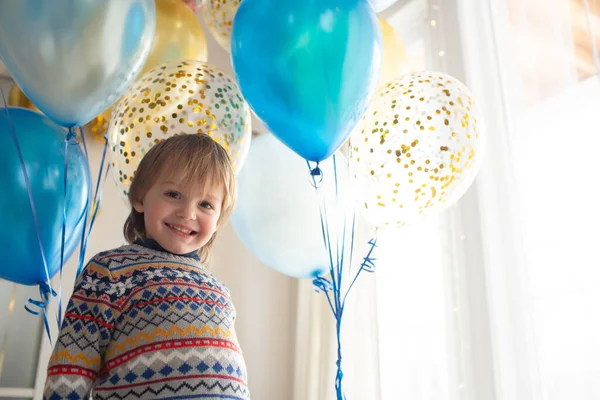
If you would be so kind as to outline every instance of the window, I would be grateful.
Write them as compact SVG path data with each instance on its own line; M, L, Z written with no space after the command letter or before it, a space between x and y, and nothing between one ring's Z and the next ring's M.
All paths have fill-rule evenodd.
M456 207L423 225L381 239L377 273L382 399L541 400L600 399L600 318L594 307L600 303L600 269L596 249L600 240L600 209L596 205L596 168L600 139L597 114L600 107L599 50L600 46L600 3L596 0L460 0L414 1L395 7L388 20L400 33L409 28L407 49L422 48L422 67L451 73L476 91L476 98L485 109L489 140L484 168L475 186ZM422 10L414 15L403 14L412 8Z
M522 199L524 247L527 255L528 295L532 305L532 323L536 341L536 350L542 398L547 400L572 399L590 400L600 398L600 318L595 308L600 302L600 271L596 249L600 240L600 210L597 206L596 167L600 145L598 111L600 107L600 81L598 77L597 50L600 46L600 3L592 0L560 0L551 5L541 1L508 2L513 42L519 49L517 82L510 98L514 120L513 141L515 168L518 173L518 188Z

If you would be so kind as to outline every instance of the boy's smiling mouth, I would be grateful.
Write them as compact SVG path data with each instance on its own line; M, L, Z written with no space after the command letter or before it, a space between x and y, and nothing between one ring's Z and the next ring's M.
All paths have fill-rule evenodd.
M177 233L185 237L194 235L198 233L195 231L180 225L171 224L169 223L165 223L166 226L176 233Z

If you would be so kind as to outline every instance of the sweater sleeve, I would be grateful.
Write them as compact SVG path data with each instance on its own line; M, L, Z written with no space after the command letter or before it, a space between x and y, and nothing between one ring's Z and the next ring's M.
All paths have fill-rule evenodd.
M96 256L88 264L76 281L73 293L66 309L63 323L49 363L44 393L44 400L75 399L89 398L93 385L98 375L102 373L103 356L111 338L114 324L120 309L115 305L118 294L116 282L112 279L109 269Z

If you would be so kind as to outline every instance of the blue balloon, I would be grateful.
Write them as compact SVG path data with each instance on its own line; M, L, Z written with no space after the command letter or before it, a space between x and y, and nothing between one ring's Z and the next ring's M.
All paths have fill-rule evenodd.
M3 152L0 160L0 241L4 249L2 262L0 262L0 278L26 285L34 285L46 281L57 273L60 267L64 198L64 163L66 131L39 113L20 108L8 108L10 119L6 114L6 108L0 108L0 148ZM85 218L84 214L90 191L90 174L86 158L77 142L72 139L68 145L68 157L66 203L65 262L72 253L80 240ZM47 275L42 260L37 233L22 167L11 131L11 124L16 134L26 168L36 212L48 270Z
M257 115L280 140L302 157L314 161L321 161L332 155L344 142L366 110L377 83L381 64L381 33L376 14L367 0L305 0L295 1L273 0L244 0L236 13L233 24L231 46L233 68L243 95Z
M90 121L109 107L123 94L141 71L150 51L155 32L156 16L154 0L20 0L16 1L0 1L0 57L17 84L36 107L52 120L65 127L81 126Z
M306 161L285 146L272 135L266 134L253 139L245 164L238 174L238 202L232 218L232 225L243 244L264 264L286 275L298 278L313 278L328 270L330 265L329 253L324 246L319 208L319 198L313 185ZM340 226L340 211L345 210L334 203L335 189L334 167L332 157L320 164L324 177L321 184L322 196L327 207L331 230ZM339 177L347 176L347 165L342 156L336 165ZM348 179L339 179L338 183L346 198Z

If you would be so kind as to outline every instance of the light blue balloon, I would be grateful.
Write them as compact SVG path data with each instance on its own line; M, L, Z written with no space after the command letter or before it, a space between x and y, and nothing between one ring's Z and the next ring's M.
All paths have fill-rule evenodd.
M253 139L249 153L244 166L238 174L238 202L232 220L232 225L244 245L264 264L284 274L298 278L314 278L329 269L329 253L324 246L319 208L319 198L312 183L306 161L285 146L272 135L266 134ZM327 207L329 217L332 222L341 209L336 207L332 200L335 195L335 183L333 162L331 158L320 164L324 177L321 188ZM339 161L337 167L341 176L343 168L347 172L347 165Z
M257 115L280 140L301 156L311 161L320 161L329 157L342 145L366 110L378 81L382 52L380 27L375 13L367 0L244 0L236 13L233 24L231 47L233 68L243 95Z
M8 71L27 97L47 116L60 125L67 127L80 126L90 121L109 107L124 93L141 71L151 48L155 30L156 16L154 0L13 0L0 2L0 56Z
M10 114L10 125L4 108L0 108L0 148L2 152L0 159L0 239L4 250L0 270L0 278L26 285L34 285L45 281L55 275L60 267L64 198L64 162L66 130L58 126L47 118L36 112L20 108L8 108ZM82 232L86 202L89 198L90 174L87 161L78 143L74 139L68 143L68 163L67 174L65 262L77 247ZM41 237L48 268L47 276L42 260L37 233L31 208L25 179L14 140L10 132L12 123L24 159L38 219Z

